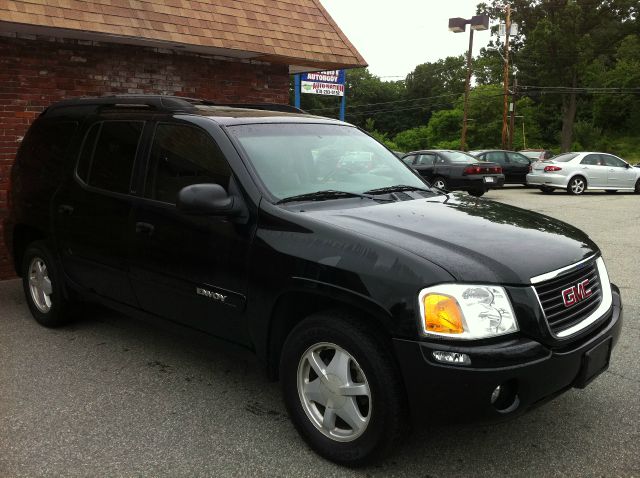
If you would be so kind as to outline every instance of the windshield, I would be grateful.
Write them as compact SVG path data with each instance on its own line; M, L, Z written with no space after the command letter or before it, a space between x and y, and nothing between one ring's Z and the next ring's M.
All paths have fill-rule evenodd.
M565 153L567 154L562 154L551 158L552 161L557 162L568 162L577 157L579 153Z
M440 151L439 154L447 159L451 162L458 163L477 163L479 159L467 153L459 151Z
M398 185L403 185L426 189L425 183L408 168L393 154L372 138L353 127L328 124L257 124L233 126L228 129L238 140L263 183L272 195L278 200L294 196L329 190L361 194L367 191Z

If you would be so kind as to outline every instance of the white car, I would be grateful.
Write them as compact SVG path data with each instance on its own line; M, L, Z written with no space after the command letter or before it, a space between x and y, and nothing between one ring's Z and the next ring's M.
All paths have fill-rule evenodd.
M562 154L547 160L533 163L531 171L526 177L527 185L539 187L543 193L550 193L559 188L566 189L570 194L579 195L587 190L600 189L610 193L618 191L634 191L640 194L640 170L618 157L610 154L595 152L572 152Z

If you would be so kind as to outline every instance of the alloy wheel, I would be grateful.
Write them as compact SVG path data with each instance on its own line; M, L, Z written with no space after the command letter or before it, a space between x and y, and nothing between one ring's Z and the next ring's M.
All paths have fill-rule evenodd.
M303 408L308 418L321 433L332 440L340 442L350 442L361 436L369 425L372 409L371 391L364 372L352 355L340 346L330 343L322 342L309 347L299 360L297 381L298 393Z
M576 178L574 179L573 179L570 186L572 193L578 195L585 191L585 181L580 178Z
M39 311L46 314L51 310L52 304L51 296L53 292L51 281L49 277L46 264L42 258L38 257L34 257L30 263L28 271L28 283L32 301Z

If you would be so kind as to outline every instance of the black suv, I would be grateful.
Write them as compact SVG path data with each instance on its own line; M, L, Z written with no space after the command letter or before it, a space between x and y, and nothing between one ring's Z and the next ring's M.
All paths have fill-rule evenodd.
M141 318L164 321L236 344L259 357L272 379L279 379L293 424L316 452L337 462L356 466L382 456L411 424L478 419L497 420L515 416L573 387L583 387L606 368L623 321L619 290L610 283L599 249L584 233L555 219L498 203L432 189L410 168L367 134L346 123L297 113L210 105L206 102L169 97L143 96L74 99L50 106L32 125L21 146L12 172L11 211L4 230L34 318L44 326L58 326L70 319L75 302L89 299Z

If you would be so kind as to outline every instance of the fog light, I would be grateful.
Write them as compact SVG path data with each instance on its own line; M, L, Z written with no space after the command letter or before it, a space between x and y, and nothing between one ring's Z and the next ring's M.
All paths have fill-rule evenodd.
M454 352L434 351L433 350L432 354L435 359L440 362L444 363L460 365L470 365L471 363L470 357L467 354Z
M495 403L500 395L501 390L501 386L499 384L493 391L491 395L491 404L495 404Z

